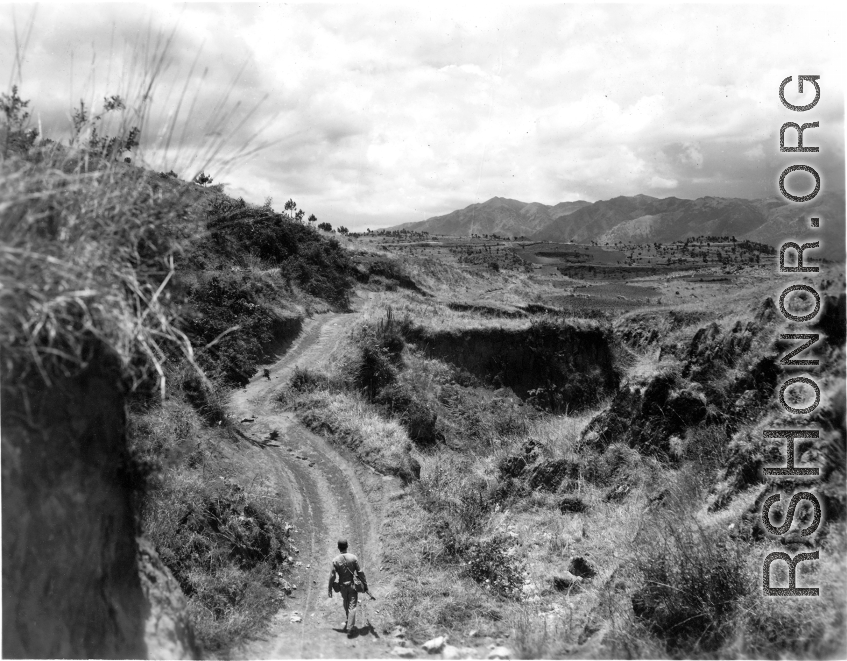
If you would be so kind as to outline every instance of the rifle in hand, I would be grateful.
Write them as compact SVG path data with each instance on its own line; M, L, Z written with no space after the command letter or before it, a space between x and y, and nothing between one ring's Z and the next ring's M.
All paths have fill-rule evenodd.
M364 588L361 592L368 595L372 600L377 600L369 591L367 582L367 578L364 571L360 569L357 573L357 577L361 583L363 588Z

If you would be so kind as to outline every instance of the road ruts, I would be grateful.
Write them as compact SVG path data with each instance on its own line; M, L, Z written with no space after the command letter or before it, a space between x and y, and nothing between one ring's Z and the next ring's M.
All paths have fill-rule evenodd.
M362 481L377 485L381 477L371 474L344 451L336 448L301 425L292 413L281 410L274 395L286 384L296 366L305 367L335 347L342 339L351 315L324 314L307 321L299 337L281 359L269 368L271 380L259 374L245 389L233 393L230 405L240 429L249 436L260 439L277 429L279 447L249 448L256 470L279 496L296 530L292 538L300 553L295 559L302 564L295 567L288 580L297 586L273 621L268 636L234 652L235 658L368 658L388 656L382 641L369 634L351 640L341 633L343 614L339 595L328 601L326 594L331 559L337 553L336 542L339 537L347 537L352 551L359 557L372 585L380 585L379 516L362 486ZM291 621L293 614L303 619L298 624ZM243 418L253 418L253 423L239 423Z

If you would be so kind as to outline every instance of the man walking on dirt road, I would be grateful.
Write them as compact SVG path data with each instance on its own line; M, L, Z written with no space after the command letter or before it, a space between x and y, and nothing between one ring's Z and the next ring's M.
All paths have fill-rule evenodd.
M342 597L346 620L342 630L353 636L356 629L356 611L358 604L358 593L354 586L354 577L361 581L365 592L368 588L365 576L360 567L357 557L351 553L347 553L348 544L346 539L341 539L337 542L340 554L333 559L329 582L329 597L331 598L334 590L340 592Z

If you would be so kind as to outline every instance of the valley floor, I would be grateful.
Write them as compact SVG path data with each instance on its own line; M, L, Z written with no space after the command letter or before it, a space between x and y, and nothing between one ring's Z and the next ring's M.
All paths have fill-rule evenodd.
M634 657L821 656L843 648L844 606L834 594L844 585L845 533L838 513L819 542L827 559L808 579L829 586L828 596L795 613L763 598L759 590L761 557L773 544L749 526L764 485L758 476L739 477L738 466L749 459L747 439L776 416L769 384L743 380L774 352L775 318L767 311L771 278L764 270L744 272L731 286L693 283L699 301L662 306L646 304L609 321L620 385L578 412L545 412L474 371L472 339L505 330L529 334L543 316L544 290L514 274L481 277L411 260L405 267L429 294L372 285L361 290L357 313L310 320L298 345L271 369L271 382L258 377L233 397L233 410L256 421L240 425L254 433L281 432L272 465L279 463L280 486L308 494L317 514L292 501L302 553L297 593L279 614L267 639L244 649L244 656L428 656L421 644L442 635L443 658ZM378 601L365 604L374 631L350 643L336 632L340 604L326 602L323 582L337 531L344 531L362 549ZM843 389L843 348L830 353L825 416L834 416L833 444L844 438L836 401ZM672 424L635 401L653 396L683 422ZM701 583L718 562L732 569L717 579L721 587L714 593ZM368 515L358 523L340 503L353 500ZM714 372L699 372L697 350L712 356ZM842 287L843 271L829 268L830 292ZM565 324L589 333L591 324L572 316ZM669 594L649 590L651 581L670 582ZM705 418L685 418L691 405L703 408ZM452 353L441 346L451 337L464 352ZM790 627L808 627L814 635L788 633ZM650 567L663 567L666 575L649 578ZM680 284L657 283L670 293ZM832 498L843 502L843 485ZM291 624L295 610L305 621ZM621 428L615 416L630 416ZM695 594L692 602L674 595Z

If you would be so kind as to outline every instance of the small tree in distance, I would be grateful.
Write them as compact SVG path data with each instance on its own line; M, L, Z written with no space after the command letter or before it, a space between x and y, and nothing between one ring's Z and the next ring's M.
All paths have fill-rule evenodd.
M72 120L73 128L70 144L85 148L90 151L98 152L103 156L111 158L118 156L122 151L131 151L140 144L141 129L136 126L131 127L124 135L110 137L105 135L100 135L103 120L107 114L126 110L126 104L119 95L104 97L103 107L99 114L92 114L91 110L86 107L84 101L80 100L79 108L73 110ZM131 159L124 158L128 163Z
M212 177L208 175L202 170L195 178L193 182L201 185L205 188L207 184L212 183L213 179Z
M332 231L332 227L330 223L326 222L323 222L317 225L318 229L325 231L330 232ZM314 219L314 216L310 217Z
M344 226L340 226L337 228L337 232L343 235L347 235L350 231Z
M0 94L0 110L3 114L3 124L5 128L3 132L3 154L7 152L9 148L25 152L29 150L34 144L38 134L37 129L25 130L30 116L26 109L31 101L23 101L19 95L17 86L13 84L10 95Z
M293 220L295 216L296 207L296 203L293 199L289 199L284 206L284 210L285 214L289 219Z

